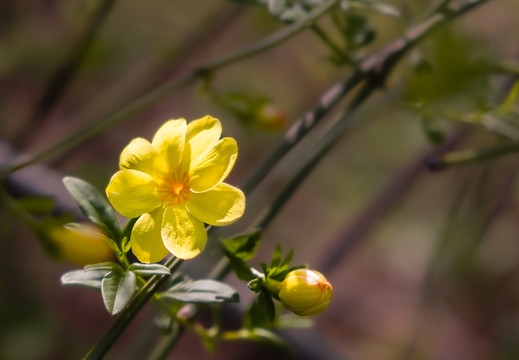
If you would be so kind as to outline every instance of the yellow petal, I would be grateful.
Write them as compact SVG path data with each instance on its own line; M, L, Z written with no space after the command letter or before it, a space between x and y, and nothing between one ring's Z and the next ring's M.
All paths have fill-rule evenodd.
M162 223L162 238L165 246L175 256L182 259L189 259L194 257L201 253L205 248L207 240L207 233L202 222L190 215L184 207L169 206L165 210Z
M171 120L162 125L156 133L152 141L152 145L156 148L158 152L169 167L170 171L176 169L181 160L184 149L187 125L185 119L178 119L176 120Z
M143 172L131 169L126 169L120 171L113 175L107 188L106 193L110 202L117 212L126 217L133 218L149 212L155 209L161 205L161 201L157 189L158 186L151 176Z
M132 169L144 172L154 177L161 176L166 172L165 164L155 148L146 140L142 138L134 138L121 153L119 165L120 169Z
M237 153L238 149L235 140L231 138L223 138L212 147L208 149L196 159L192 159L190 170L190 180L189 184L191 189L195 192L203 192L212 188L225 179L233 167L237 157Z
M139 217L132 230L130 241L132 250L135 256L143 263L154 263L162 260L168 253L168 251L164 245L161 236L161 228L163 212L163 209L158 209L150 213L146 213Z
M191 214L196 218L207 224L219 226L223 225L227 225L235 221L241 217L245 209L245 197L242 191L232 186L225 183L221 183L208 191L201 193L192 193L187 202L186 207Z
M219 120L210 116L204 116L206 117L191 121L187 126L187 132L186 141L190 143L191 147L191 157L196 160L200 155L215 144L220 138L222 130L221 124Z

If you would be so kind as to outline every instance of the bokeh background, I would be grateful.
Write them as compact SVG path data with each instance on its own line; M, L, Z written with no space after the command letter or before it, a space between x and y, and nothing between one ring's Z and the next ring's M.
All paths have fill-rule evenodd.
M276 244L295 251L294 263L306 263L325 274L335 288L330 308L316 316L313 328L286 331L282 334L312 359L519 359L519 256L518 159L516 155L430 173L423 162L434 150L492 147L515 139L506 131L462 121L463 114L485 111L503 101L514 82L513 76L489 73L481 63L515 61L519 55L519 3L515 0L491 1L435 32L398 66L384 87L361 108L346 135L303 184L265 233L256 262L269 261ZM18 154L37 153L128 103L139 96L205 62L266 37L284 27L263 7L223 1L116 1L61 99L43 116L32 116L54 74L69 56L99 1L5 0L0 2L0 137L3 163ZM0 207L0 359L80 359L112 323L98 294L83 288L61 287L60 274L78 266L48 258L33 233L11 214ZM19 185L12 195L55 194L62 208L77 210L58 179L66 174L81 177L103 190L116 169L120 150L134 137L150 138L165 120L181 117L191 120L209 114L222 120L225 135L236 138L241 152L228 182L238 185L280 139L284 129L268 132L238 122L214 97L200 81L179 90L71 151L12 175L10 182ZM286 128L316 104L322 92L351 73L351 67L330 63L330 51L312 31L305 31L280 46L214 72L211 82L212 94L236 93L267 98L286 115ZM313 150L320 135L346 105L346 101L282 161L250 197L245 218L222 232L222 236L243 231L268 205ZM424 18L440 2L436 1L388 1L402 13L399 18L363 11L375 31L376 39L361 51L372 53ZM292 358L278 349L250 342L222 342L214 354L207 353L199 338L187 332L170 358L239 359ZM155 312L151 304L140 314L106 358L113 359L144 359L156 343L160 332L152 325ZM204 276L218 258L217 246L213 246L185 269L194 276ZM229 306L229 317L253 298L246 286L232 276L228 280L239 289L243 304ZM423 126L429 119L436 133L444 135L443 145L433 144ZM416 59L427 59L429 71L416 72ZM336 37L325 17L320 24Z

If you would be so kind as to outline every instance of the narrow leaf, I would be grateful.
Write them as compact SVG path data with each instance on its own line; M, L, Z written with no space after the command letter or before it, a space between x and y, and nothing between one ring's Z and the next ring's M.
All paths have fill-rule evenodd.
M134 263L130 265L129 270L133 271L137 275L141 276L164 275L170 275L171 273L169 268L163 265L159 264L150 264L138 263Z
M162 296L182 302L193 303L210 303L233 302L239 302L239 296L236 290L231 286L221 282L213 280L196 280L198 281L183 282L174 286L162 294Z
M123 272L117 271L113 271L102 280L102 285L101 289L104 303L107 310L112 316L118 313L124 308L135 292L136 288L136 275L131 271Z
M75 285L82 286L96 290L100 291L101 287L101 282L103 278L108 272L105 270L96 270L87 272L82 269L78 270L74 270L66 273L61 276L61 281L62 285Z
M251 268L246 262L227 250L223 249L224 253L227 257L232 268L234 272L238 278L244 281L249 281L255 278L251 270Z
M121 237L121 230L114 210L102 194L98 190L88 183L78 178L70 177L65 177L63 180L64 185L77 202L80 209L90 221L101 227L113 238L119 240Z
M86 272L102 270L106 272L109 271L116 271L123 272L123 270L121 266L115 263L111 262L102 262L104 263L99 263L95 264L87 265L84 267L84 271Z
M256 253L261 238L260 234L262 234L258 228L251 233L234 237L228 239L222 240L222 243L226 249L232 253L237 257L243 260L248 260L254 257Z

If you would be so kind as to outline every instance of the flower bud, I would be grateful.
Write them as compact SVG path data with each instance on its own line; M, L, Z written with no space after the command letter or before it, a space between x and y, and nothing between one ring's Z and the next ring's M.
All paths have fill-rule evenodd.
M332 296L332 286L321 273L312 270L304 269L296 269L288 274L281 284L280 289L278 294L279 298L284 304L287 309L298 315L303 316L313 315L322 311L328 306Z
M260 130L268 132L275 132L280 130L284 128L288 121L287 117L283 111L275 105L269 104L265 104L259 108L255 115L255 120L253 121L253 125Z
M61 257L66 259L73 263L81 266L113 260L113 253L107 244L104 239L104 235L100 229L91 224L71 223L60 227L55 227L49 230L48 234L49 238L53 240L58 250Z

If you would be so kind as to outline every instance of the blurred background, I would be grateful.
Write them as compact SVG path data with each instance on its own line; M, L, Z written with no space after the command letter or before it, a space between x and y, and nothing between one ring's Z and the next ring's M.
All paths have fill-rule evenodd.
M515 142L519 127L515 101L506 114L493 112L509 95L516 79L505 71L488 71L493 66L518 60L519 4L516 0L491 1L439 29L402 60L383 87L361 107L344 138L315 169L264 234L255 264L269 261L276 245L295 250L294 263L305 263L324 274L334 286L334 297L328 310L314 317L314 326L282 333L310 359L519 359L519 258L518 157L513 154L479 163L430 172L424 162L437 152L494 147ZM6 164L18 155L38 153L111 113L158 86L210 60L260 40L286 26L262 6L226 1L118 1L2 0L0 4L0 161ZM345 79L352 71L352 65L335 60L332 51L314 31L306 30L282 45L214 72L210 78L184 87L73 149L9 176L9 196L51 195L57 199L57 211L79 211L59 180L65 174L84 178L102 191L117 168L120 151L133 137L151 138L158 127L168 119L183 117L189 121L209 114L222 120L224 135L237 139L240 157L227 182L237 185L278 142L289 125L317 104L322 93L334 83ZM80 359L112 323L99 295L86 289L60 286L60 275L78 265L49 259L34 233L3 206L0 210L0 359ZM222 236L241 232L264 210L311 153L321 134L345 110L346 100L291 152L248 199L246 217L220 232ZM359 45L353 55L361 57L376 51L427 16L440 1L387 1L400 16L355 8L355 13L366 22L371 40ZM215 359L304 358L251 342L222 342L213 355L205 350L199 337L187 332L170 357ZM158 340L159 330L152 326L155 310L150 304L138 316L106 358L113 359L145 359ZM194 277L204 276L220 256L214 244L197 260L184 267ZM270 106L267 126L257 118L240 116L237 105L258 103ZM229 306L230 313L247 306L253 295L235 276L228 279L240 292L242 304ZM326 15L318 23L339 44L342 40ZM86 30L94 17L99 23L91 33Z

